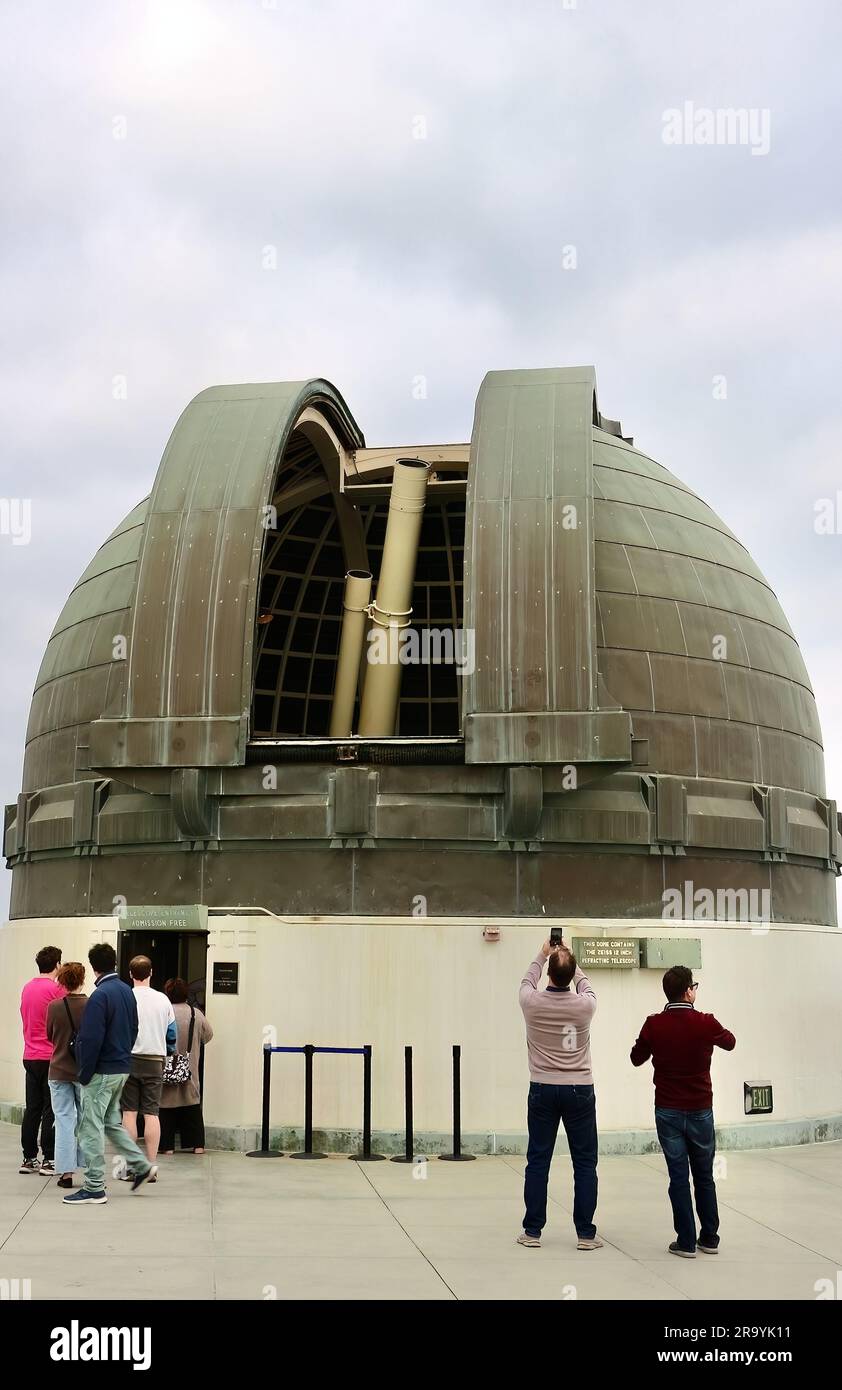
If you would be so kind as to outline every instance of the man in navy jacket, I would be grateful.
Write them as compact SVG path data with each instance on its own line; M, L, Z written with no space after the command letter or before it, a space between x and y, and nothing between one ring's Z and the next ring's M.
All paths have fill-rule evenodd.
M710 1065L714 1045L730 1052L735 1046L735 1038L713 1015L697 1012L694 1006L698 987L689 968L676 965L663 976L663 986L668 1002L661 1013L648 1016L629 1056L636 1067L653 1058L656 1128L670 1176L669 1191L677 1240L668 1247L672 1254L693 1259L697 1249L707 1254L717 1254L719 1243L719 1218L713 1170L715 1142ZM701 1229L697 1238L688 1170L692 1173L696 1207Z
M105 1185L105 1141L106 1135L125 1160L129 1171L133 1174L132 1192L157 1173L122 1125L120 1097L130 1071L132 1049L138 1033L138 1014L133 992L116 974L116 952L108 943L99 943L89 950L89 960L96 977L95 988L86 1005L75 1044L75 1055L82 1092L81 1118L77 1138L87 1164L82 1189L64 1196L64 1202L70 1204L104 1204L107 1200Z

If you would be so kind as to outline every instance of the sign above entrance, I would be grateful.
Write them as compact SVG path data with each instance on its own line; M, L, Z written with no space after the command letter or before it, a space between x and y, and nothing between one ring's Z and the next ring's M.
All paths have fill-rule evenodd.
M125 931L140 930L154 931L169 930L179 932L208 932L208 911L206 906L200 905L170 906L141 906L127 905L119 915L120 929Z
M640 962L640 941L636 938L606 938L574 938L573 950L580 968L585 972L589 969L600 968L629 969L638 967Z

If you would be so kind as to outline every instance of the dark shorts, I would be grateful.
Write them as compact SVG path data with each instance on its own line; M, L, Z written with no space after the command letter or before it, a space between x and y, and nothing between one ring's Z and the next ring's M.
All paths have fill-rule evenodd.
M153 1116L158 1115L161 1097L164 1060L162 1058L134 1055L131 1062L131 1071L123 1090L121 1100L122 1110Z

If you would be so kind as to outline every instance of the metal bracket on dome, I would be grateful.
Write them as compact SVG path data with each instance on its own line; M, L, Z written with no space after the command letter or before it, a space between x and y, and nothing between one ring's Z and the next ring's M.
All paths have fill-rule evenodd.
M503 835L507 840L524 841L535 839L539 831L543 810L543 769L539 766L510 766L506 770L503 811Z
M623 762L631 761L631 720L627 711L599 708L594 557L593 427L600 424L593 367L488 373L476 402L467 493L468 528L465 553L465 627L475 635L475 670L464 680L464 724L466 763Z
M207 794L207 771L203 768L174 768L171 774L170 795L173 814L180 832L188 839L204 841L213 835L213 804Z

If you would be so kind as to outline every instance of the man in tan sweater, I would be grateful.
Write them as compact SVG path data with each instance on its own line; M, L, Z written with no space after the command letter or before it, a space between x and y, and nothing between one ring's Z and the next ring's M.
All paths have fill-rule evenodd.
M546 1219L548 1177L560 1121L567 1135L574 1175L574 1222L579 1250L593 1250L602 1247L593 1219L597 1201L597 1136L595 1098L590 1055L590 1023L596 1009L596 996L587 976L580 970L571 951L563 944L555 948L546 940L520 984L519 999L526 1026L530 1082L528 1104L528 1127L529 1137L524 1194L525 1206L524 1229L517 1242L537 1249ZM545 962L549 968L547 988L539 988Z

